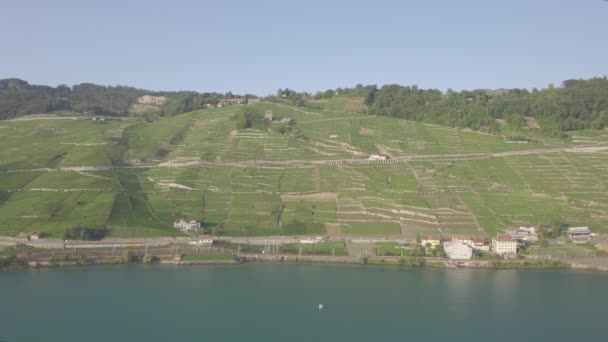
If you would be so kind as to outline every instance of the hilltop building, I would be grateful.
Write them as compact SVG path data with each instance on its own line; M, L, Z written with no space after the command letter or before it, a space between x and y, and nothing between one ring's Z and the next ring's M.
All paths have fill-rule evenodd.
M244 103L244 99L234 98L232 99L220 99L218 102L217 107L221 107L231 105L239 105Z

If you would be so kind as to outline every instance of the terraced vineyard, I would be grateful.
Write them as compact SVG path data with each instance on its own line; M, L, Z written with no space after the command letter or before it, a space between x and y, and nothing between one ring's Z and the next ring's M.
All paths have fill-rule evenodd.
M189 113L151 123L135 120L101 122L85 119L0 121L0 135L4 148L0 150L0 235L21 236L29 232L43 231L59 238L65 229L73 226L110 227L112 236L168 236L180 234L171 228L171 222L178 216L201 220L209 230L229 236L288 235L376 236L411 237L433 233L487 236L518 225L550 223L557 220L574 225L588 225L595 231L608 231L608 148L608 131L577 132L568 140L546 138L532 130L521 132L532 138L531 143L510 143L500 136L389 118L368 116L360 98L336 97L301 109L282 103L259 103L247 106L228 106ZM233 115L249 107L272 113L275 118L291 118L295 131L282 134L274 130L237 129ZM395 163L366 163L367 157L375 153L389 154Z

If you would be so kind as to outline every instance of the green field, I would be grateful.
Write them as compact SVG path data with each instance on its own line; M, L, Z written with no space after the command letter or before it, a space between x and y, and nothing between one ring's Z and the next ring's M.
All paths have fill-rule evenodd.
M390 118L368 116L361 99L338 96L327 100L312 102L302 109L280 102L208 109L171 117L148 123L142 120L108 121L103 122L81 119L0 121L0 137L4 148L0 150L0 235L21 236L34 231L48 232L54 237L61 237L65 229L79 225L110 228L112 237L182 236L170 226L177 216L204 221L207 231L226 236L292 235L373 236L413 237L426 234L492 236L501 231L523 225L540 225L557 221L572 225L587 225L597 232L608 232L608 155L606 151L565 151L566 147L608 145L608 131L574 131L568 139L545 137L532 130L516 133L534 138L531 143L512 143L501 136ZM293 131L282 134L271 125L269 130L237 129L234 115L249 107L272 112L274 117L288 117L294 121ZM410 159L392 164L336 163L341 160L364 160L376 152Z

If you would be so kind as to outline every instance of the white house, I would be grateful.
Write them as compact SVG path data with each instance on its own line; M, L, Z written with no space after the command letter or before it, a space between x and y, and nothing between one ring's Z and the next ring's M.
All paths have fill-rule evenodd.
M201 224L199 221L193 220L188 221L182 218L179 219L175 221L174 220L173 226L174 228L181 231L186 232L194 230L198 230L201 228Z
M473 253L473 249L469 246L459 241L447 241L443 243L443 248L448 258L453 259L460 259L462 260L471 259Z
M492 250L496 253L500 255L509 254L517 254L517 241L512 237L508 235L498 235L496 238L492 239Z
M368 157L368 160L372 161L381 160L387 160L390 158L386 155L382 154L373 154Z

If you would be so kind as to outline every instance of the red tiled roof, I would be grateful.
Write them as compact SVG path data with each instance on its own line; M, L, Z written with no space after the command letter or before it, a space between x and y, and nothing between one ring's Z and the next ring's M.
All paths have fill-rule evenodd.
M498 235L495 239L495 240L500 241L514 241L516 240L512 237L508 235L504 235Z

